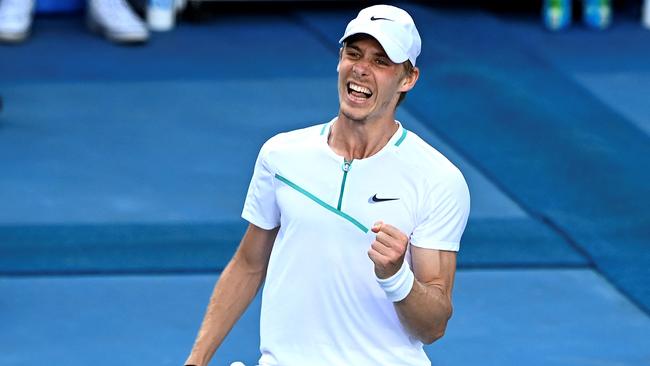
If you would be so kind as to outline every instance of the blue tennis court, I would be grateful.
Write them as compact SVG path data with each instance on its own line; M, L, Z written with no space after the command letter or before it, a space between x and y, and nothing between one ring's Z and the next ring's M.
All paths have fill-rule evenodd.
M0 124L0 365L181 364L188 355L214 283L235 249L247 224L239 217L260 144L278 132L326 122L337 114L336 69L339 36L360 6L348 3L340 5L261 5L257 12L234 7L201 22L180 22L171 33L157 33L145 47L117 47L87 32L79 14L37 17L33 37L22 45L0 46L0 93L4 101ZM454 314L444 338L425 349L434 365L650 365L650 106L650 34L624 11L607 31L597 32L576 25L563 33L550 33L541 27L537 14L506 14L473 7L436 6L407 1L399 4L413 14L423 39L420 80L398 111L398 120L448 157L464 173L472 196L472 209L461 247L454 297ZM216 355L211 365L228 365L237 359L253 366L259 356L259 295Z

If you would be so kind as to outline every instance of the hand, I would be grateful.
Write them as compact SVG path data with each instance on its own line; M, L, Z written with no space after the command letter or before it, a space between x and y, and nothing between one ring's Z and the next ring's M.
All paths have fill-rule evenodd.
M405 255L408 243L408 237L398 229L388 224L385 224L381 221L377 221L370 230L377 234L367 254L373 262L375 267L375 273L378 278L383 279L388 278L395 274L401 268Z

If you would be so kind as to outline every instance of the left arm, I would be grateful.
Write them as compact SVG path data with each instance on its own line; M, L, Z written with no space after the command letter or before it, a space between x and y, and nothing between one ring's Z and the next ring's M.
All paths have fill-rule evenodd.
M400 321L411 334L426 344L430 344L443 336L449 319L452 313L452 306L451 297L456 265L456 252L420 248L411 245L411 257L414 276L413 287L405 298L394 303ZM393 226L379 222L372 229L377 235L368 253L375 266L375 273L378 279L389 278L398 272L404 262L405 253L408 247L408 237Z
M451 297L456 265L456 252L419 248L411 245L412 265L415 279L412 290L406 298L394 304L400 320L410 333L426 344L430 344L443 336L448 322L452 314L452 304Z

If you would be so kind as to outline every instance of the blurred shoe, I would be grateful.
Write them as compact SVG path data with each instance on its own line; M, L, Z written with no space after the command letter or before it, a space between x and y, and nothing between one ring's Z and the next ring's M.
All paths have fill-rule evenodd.
M0 0L0 41L7 42L22 42L30 35L35 0Z
M554 31L562 30L566 28L570 25L572 16L572 0L544 0L542 10L543 22L547 29Z
M611 0L583 0L583 22L589 27L602 30L608 28L611 22L612 14Z
M121 43L141 43L146 42L149 38L149 31L144 23L131 8L125 0L88 0L87 15L87 23L90 29L101 34L108 39L114 42Z

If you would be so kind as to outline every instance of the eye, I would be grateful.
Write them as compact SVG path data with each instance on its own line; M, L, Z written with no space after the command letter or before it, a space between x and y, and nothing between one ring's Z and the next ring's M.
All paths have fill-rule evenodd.
M346 55L351 58L356 59L358 59L360 57L360 53L356 51L352 50L348 50L347 52L346 50Z
M379 65L384 66L389 66L390 64L386 58L378 58L374 61Z

